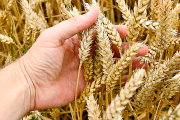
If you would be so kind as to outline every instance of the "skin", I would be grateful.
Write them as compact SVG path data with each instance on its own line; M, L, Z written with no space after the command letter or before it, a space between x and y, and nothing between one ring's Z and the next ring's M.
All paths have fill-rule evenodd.
M94 8L87 13L87 14L75 17L70 19L71 20L64 21L53 27L46 30L42 33L34 44L29 51L16 62L12 64L0 71L0 75L2 76L7 73L12 73L11 75L4 77L0 77L0 84L2 84L4 91L0 89L0 95L5 97L1 100L6 104L0 110L0 117L2 113L7 115L12 116L18 119L26 113L31 110L37 110L51 108L60 107L66 105L71 102L74 101L76 89L76 84L78 72L79 65L80 61L78 57L78 53L79 43L78 38L74 36L76 34L81 31L86 29L92 25L96 20L98 16L98 9ZM78 97L85 87L86 83L83 76L83 69L81 69L80 77L79 82ZM123 38L127 35L125 26L116 26L116 27L122 38ZM147 65L145 64L139 66L139 58L135 58L133 61L133 68L145 66ZM146 54L148 50L146 45L143 49L138 52L137 56L142 56ZM116 46L112 44L112 49L115 54L114 57L118 59L118 50ZM122 52L128 47L128 43L122 43ZM14 97L10 96L10 95L6 93L11 93L14 92ZM14 105L14 107L9 107L6 105ZM15 116L18 111L22 112ZM2 82L8 80L10 82ZM8 120L12 117L7 117ZM14 84L18 84L15 87ZM9 87L8 89L7 83Z

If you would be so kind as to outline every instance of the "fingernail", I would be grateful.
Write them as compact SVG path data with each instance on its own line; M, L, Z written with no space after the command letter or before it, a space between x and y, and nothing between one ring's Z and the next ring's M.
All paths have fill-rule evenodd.
M94 12L96 8L94 6L91 10L86 13L86 15L90 15Z

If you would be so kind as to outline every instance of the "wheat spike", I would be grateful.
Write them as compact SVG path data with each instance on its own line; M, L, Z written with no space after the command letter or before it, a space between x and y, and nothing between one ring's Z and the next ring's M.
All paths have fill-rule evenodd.
M76 16L80 15L80 13L76 7L71 8L73 9L68 10L63 3L61 5L63 18L66 20Z
M46 6L46 13L49 19L49 23L52 24L53 18L52 20L53 12L53 11L51 7L51 3L50 2L46 2L45 4Z
M27 18L28 18L30 26L33 30L42 32L43 31L46 29L46 23L42 22L43 21L42 18L39 17L32 9L28 3L27 0L21 0L21 4L25 13Z
M116 0L116 2L117 2L120 9L123 14L123 18L127 21L128 21L129 17L132 15L129 9L129 8L125 2L125 0Z
M96 45L97 43L97 47L96 54L98 51L97 57L101 62L102 63L102 67L103 75L100 79L101 79L101 83L104 84L105 84L105 82L109 72L111 71L112 67L113 63L114 65L113 54L111 48L110 39L109 41L108 37L107 33L106 33L102 23L101 20L98 20L97 25L98 23L97 29L96 27L97 33L97 40Z
M179 16L180 4L177 4L175 8L173 9L171 15L172 13L172 29L174 30L178 30L178 26L180 26L178 24L179 20Z
M172 107L169 109L167 114L164 114L164 116L161 116L163 117L159 120L179 120L180 118L180 104L178 104L174 110Z
M172 96L174 96L176 92L178 92L180 88L180 73L179 73L176 75L171 79L167 81L168 83L169 84L165 86L162 91L164 91L165 99L168 98L172 98Z
M30 38L31 30L31 29L29 25L27 18L25 22L24 32L23 43L27 50L28 49L30 48L30 42L31 36Z
M102 24L103 23L105 30L108 34L109 37L115 45L117 45L118 48L120 53L121 53L121 49L122 41L118 32L114 26L108 18L104 16L102 12L99 10L99 14L98 19L101 20ZM98 7L100 10L98 3L94 0L92 0L92 4L91 6L87 3L85 3L85 6L87 10L89 10L93 7Z
M85 30L83 34L82 35L82 41L80 41L79 56L80 60L83 62L84 68L84 75L85 79L87 82L93 78L93 62L91 50L91 45L93 41L92 42L92 37L94 32L92 28L88 28L90 29Z
M31 5L34 10L36 6L45 2L47 2L47 0L33 0L31 4Z
M107 80L107 86L106 86L108 91L109 91L112 89L113 91L115 84L116 86L117 80L119 80L119 77L121 73L122 72L123 72L125 68L129 65L130 61L134 58L139 50L143 48L144 45L141 43L139 43L134 45L128 50L127 50L118 62L113 66L112 70L109 74Z
M159 11L160 5L159 0L151 0L150 6L151 12L150 11L151 19L152 20L153 20L157 21L158 17L159 16L157 16Z
M149 75L146 79L147 82L145 84L141 90L137 95L136 97L137 99L135 101L137 108L137 109L146 108L150 102L154 99L155 91L156 90L157 90L165 86L168 83L166 82L169 78L169 71L172 71L171 75L172 74L176 72L173 70L176 70L178 66L176 65L179 64L180 64L180 54L178 51L169 61L165 62L161 65L155 70L152 69L149 74ZM166 81L163 81L164 80Z
M101 120L100 116L100 112L101 113L99 109L99 105L98 105L96 100L94 98L93 94L91 94L88 99L87 101L87 105L88 111L87 109L88 113L88 117L90 117L87 119L92 120Z
M15 44L15 43L12 38L4 35L0 34L0 41L7 44L11 44L9 43Z
M107 108L105 116L103 116L104 119L109 120L116 120L119 115L121 115L122 110L124 110L126 106L130 101L129 99L134 95L134 90L135 92L137 88L142 84L145 71L142 69L139 70L135 73L134 74L131 78L129 82L126 83L125 87L121 89L120 94L115 97L115 99L113 99L111 103Z
M52 120L48 118L41 115L41 114L37 109L36 111L32 111L30 112L31 114L30 115L26 117L26 116L21 119L22 120L28 120L35 119L39 120L43 119L44 120Z
M71 0L64 0L64 4L68 6L69 8L71 5Z
M13 62L12 55L9 53L6 59L4 66L6 66L12 63Z
M0 25L1 25L5 24L7 16L8 16L11 11L11 9L15 1L16 0L11 0L8 2L8 6L7 4L5 11L2 12L1 10L0 15Z

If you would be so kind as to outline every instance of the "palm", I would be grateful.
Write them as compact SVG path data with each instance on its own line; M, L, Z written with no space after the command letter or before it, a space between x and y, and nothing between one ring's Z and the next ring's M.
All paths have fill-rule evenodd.
M31 79L35 80L34 83L36 91L36 102L35 109L51 108L59 106L62 106L69 103L73 101L75 97L76 85L77 78L79 65L78 50L78 39L74 37L64 41L66 42L62 45L58 45L58 43L54 43L54 44L46 42L45 44L42 44L40 39L35 45L34 43L34 45L30 51L29 50L28 56L30 56L29 61L30 62L26 62L30 64L31 68L33 68L33 71L37 71L37 74L32 74L35 76L31 76ZM83 71L81 70L80 82L79 86L78 95L80 95L80 90L81 92L84 88L86 83L85 83L83 75ZM35 48L39 52L34 52ZM51 104L47 104L50 102L51 100ZM43 42L45 41L47 40L43 40Z

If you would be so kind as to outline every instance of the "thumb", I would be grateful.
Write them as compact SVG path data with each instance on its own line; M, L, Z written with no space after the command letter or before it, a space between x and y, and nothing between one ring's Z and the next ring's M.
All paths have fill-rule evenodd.
M70 19L62 22L44 31L44 35L49 38L53 38L54 40L58 40L63 44L65 40L73 36L81 31L86 29L90 27L97 19L99 11L97 7L92 8L88 13L85 13L87 14L77 16Z

